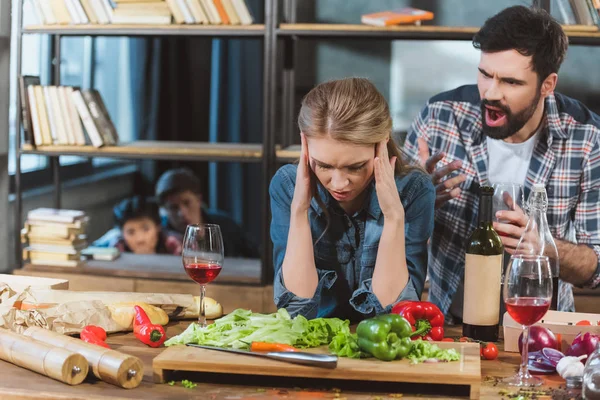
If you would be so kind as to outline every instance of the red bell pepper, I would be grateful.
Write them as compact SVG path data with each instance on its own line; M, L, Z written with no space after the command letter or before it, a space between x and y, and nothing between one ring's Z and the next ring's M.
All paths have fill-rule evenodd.
M102 328L98 326L92 325L88 325L84 327L80 333L80 339L85 342L101 346L107 348L111 348L104 342L107 337L106 331Z
M413 301L401 301L392 308L392 313L399 314L409 321L412 327L413 331L412 339L415 340L419 338L430 341L441 341L444 337L444 316L440 309L434 304L429 302Z
M166 334L162 325L158 324L153 324L141 306L135 305L134 307L135 311L134 326L134 334L141 342L150 346L151 347L160 347L166 339Z

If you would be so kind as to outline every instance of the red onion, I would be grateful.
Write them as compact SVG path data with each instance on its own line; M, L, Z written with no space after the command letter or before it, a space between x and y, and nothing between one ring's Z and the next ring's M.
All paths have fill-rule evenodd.
M572 344L569 348L566 353L567 356L575 356L577 357L585 354L589 356L593 353L597 346L600 340L599 336L586 332L587 333L577 335ZM585 359L581 361L585 363Z
M539 326L530 326L528 350L530 352L540 351L546 348L551 348L555 349L558 348L559 344L553 332L546 328ZM522 333L519 337L518 346L519 344L519 353L522 353L523 339Z

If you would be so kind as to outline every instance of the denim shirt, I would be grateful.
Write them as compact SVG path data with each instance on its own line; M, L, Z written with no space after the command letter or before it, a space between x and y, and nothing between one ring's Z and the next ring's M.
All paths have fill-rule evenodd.
M313 197L308 213L312 236L315 262L319 281L313 298L301 298L286 289L283 278L282 267L286 249L290 224L290 210L295 185L297 165L285 165L277 171L270 184L270 194L272 218L270 232L274 248L274 300L277 308L285 308L293 316L300 314L307 318L326 317L346 318L356 321L379 314L390 312L394 304L403 300L419 300L423 289L427 271L427 243L433 230L435 191L429 175L417 170L411 171L407 175L395 178L397 187L405 213L405 254L409 275L409 281L395 302L384 307L372 291L372 278L376 261L379 242L383 230L384 216L379 205L374 180L367 187L368 192L363 207L352 216L348 215L321 185L317 185L320 196L329 212L329 227L321 239L317 240L323 233L327 224L326 216Z

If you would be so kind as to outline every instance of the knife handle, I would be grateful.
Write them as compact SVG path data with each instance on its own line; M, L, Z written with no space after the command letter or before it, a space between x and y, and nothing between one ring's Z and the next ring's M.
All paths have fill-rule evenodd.
M338 356L322 354L316 354L305 352L270 352L265 354L268 358L297 364L333 369L337 367Z

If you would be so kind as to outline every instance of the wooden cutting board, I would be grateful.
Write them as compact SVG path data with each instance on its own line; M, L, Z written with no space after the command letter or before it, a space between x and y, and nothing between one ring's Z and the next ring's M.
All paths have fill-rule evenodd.
M339 358L337 368L330 370L322 368L304 366L256 357L178 345L167 348L153 360L154 380L159 383L166 382L171 371L210 372L219 374L232 374L293 377L299 378L344 380L398 383L436 384L466 386L470 387L470 399L479 398L481 379L480 350L479 343L438 342L439 348L455 348L461 356L460 361L441 363L422 363L413 365L407 360L387 362L371 359L359 359ZM309 350L316 353L327 353L327 347Z

